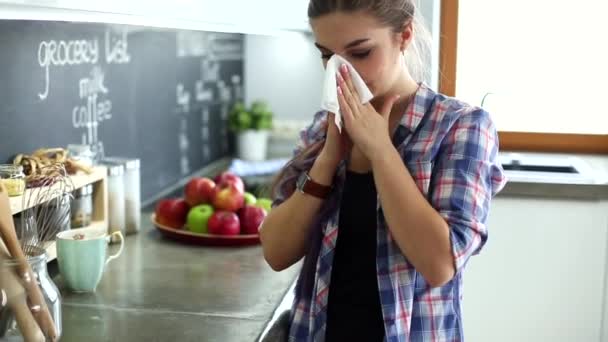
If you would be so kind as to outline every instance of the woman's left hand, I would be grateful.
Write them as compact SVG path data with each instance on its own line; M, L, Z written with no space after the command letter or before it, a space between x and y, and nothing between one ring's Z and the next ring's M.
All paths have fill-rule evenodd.
M375 155L382 153L385 148L392 145L389 133L389 118L393 105L399 97L398 95L389 97L383 105L381 113L378 113L370 103L362 104L358 93L352 81L352 78L346 65L342 65L337 76L338 82L338 98L342 115L346 129L354 145L356 145L369 160Z

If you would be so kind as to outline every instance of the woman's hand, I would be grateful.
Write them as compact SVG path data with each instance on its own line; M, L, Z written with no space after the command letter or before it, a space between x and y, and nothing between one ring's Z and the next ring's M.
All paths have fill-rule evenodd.
M346 131L340 132L335 123L335 114L330 112L327 117L327 123L326 140L319 156L320 160L321 159L330 165L337 167L341 160L347 157L352 147L352 143Z
M369 102L365 104L361 104L360 98L354 86L347 65L341 65L340 71L337 75L338 81L338 98L346 130L354 143L369 160L379 153L385 152L386 147L392 145L389 133L389 118L393 105L399 97L398 95L390 97L384 104L381 113L378 113Z

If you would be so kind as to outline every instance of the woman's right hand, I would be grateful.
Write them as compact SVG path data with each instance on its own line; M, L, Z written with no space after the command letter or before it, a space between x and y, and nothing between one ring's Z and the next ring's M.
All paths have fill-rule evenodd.
M340 162L342 160L347 157L350 152L352 147L352 143L346 131L344 128L341 134L335 123L335 114L328 111L327 122L327 126L326 139L323 147L319 155L320 158L327 163L336 167Z

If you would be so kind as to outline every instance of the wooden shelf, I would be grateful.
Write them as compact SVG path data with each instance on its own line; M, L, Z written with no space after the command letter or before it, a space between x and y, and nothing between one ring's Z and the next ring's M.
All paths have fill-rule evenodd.
M93 228L101 233L107 232L108 226L108 201L107 178L107 168L104 166L94 166L92 174L80 174L69 176L74 187L74 190L90 184L93 186L92 199L93 203L92 224L88 226ZM31 195L30 191L45 191L46 189L35 188L33 189L26 189L25 193L21 196L9 197L12 216L30 208L34 205L30 204L24 205L24 198L27 199L26 196ZM45 244L45 249L47 256L47 262L53 261L57 258L56 241L50 241ZM51 185L48 193L52 193L53 187L59 188L59 184ZM48 197L49 201L54 197ZM59 195L59 191L55 196Z
M71 176L70 177L74 186L74 189L80 188L88 184L94 183L105 179L107 171L106 167L102 166L97 166L93 168L93 173L89 175L85 174L79 174ZM26 192L21 196L10 197L10 201L11 211L13 215L14 215L27 209L31 208L31 205L24 205L23 200L24 196L28 196L29 192L33 190L29 189L26 189ZM52 185L51 188L55 186L56 185Z

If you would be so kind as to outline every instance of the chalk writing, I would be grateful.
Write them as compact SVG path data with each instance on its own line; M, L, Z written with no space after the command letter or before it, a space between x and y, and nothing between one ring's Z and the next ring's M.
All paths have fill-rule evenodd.
M101 123L112 118L112 101L101 97L109 92L108 87L104 84L105 76L103 70L98 66L94 66L90 73L90 77L86 77L79 80L78 85L80 99L85 101L85 103L74 107L72 111L72 126L77 129L85 128L82 137L82 144L90 145L92 150L100 157L104 155L103 142L99 140L98 133L98 128Z
M44 69L45 79L44 92L37 94L42 101L47 98L50 90L50 66L58 66L90 64L96 64L99 60L99 45L97 40L89 40L57 41L53 40L40 42L38 50L38 62L40 67Z
M38 64L44 73L44 82L43 91L38 93L39 100L46 100L50 92L51 82L50 71L51 67L64 67L82 65L97 65L100 61L102 52L100 49L99 39L93 38L94 39L64 40L50 40L40 42L37 53ZM122 64L129 63L131 59L128 49L128 45L127 32L123 30L120 34L113 34L107 29L104 38L105 63L110 64Z
M204 89L204 86L203 81L200 80L196 81L195 86L196 100L200 102L209 101L211 101L213 97L213 91L210 89Z
M177 113L180 117L180 126L178 134L178 143L180 154L180 168L182 175L186 175L190 173L190 165L188 155L189 148L188 131L188 116L190 109L190 103L191 95L185 88L183 84L179 83L176 87L176 93Z
M128 52L128 44L127 33L124 29L119 35L114 35L107 29L105 36L106 63L111 64L121 64L130 63L131 57Z
M183 112L189 112L190 104L190 94L187 90L186 92L184 85L180 83L180 84L177 85L176 90L176 95L178 108Z

